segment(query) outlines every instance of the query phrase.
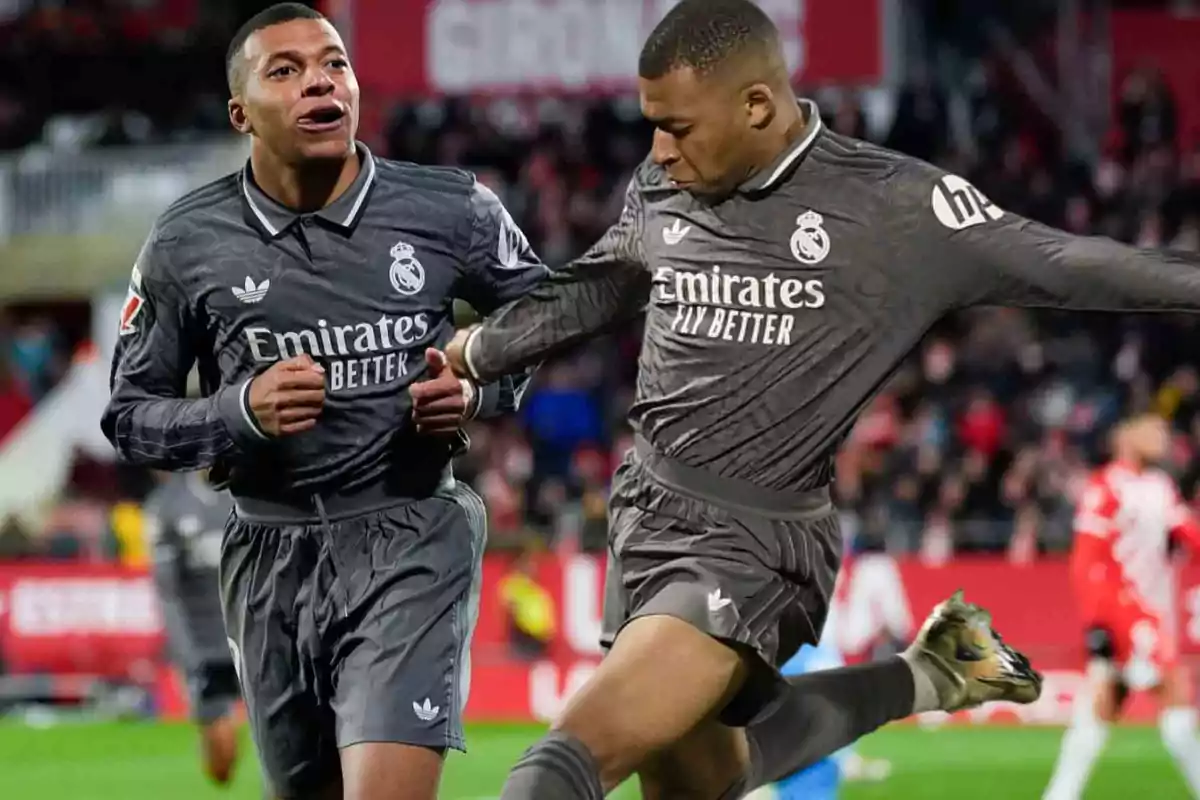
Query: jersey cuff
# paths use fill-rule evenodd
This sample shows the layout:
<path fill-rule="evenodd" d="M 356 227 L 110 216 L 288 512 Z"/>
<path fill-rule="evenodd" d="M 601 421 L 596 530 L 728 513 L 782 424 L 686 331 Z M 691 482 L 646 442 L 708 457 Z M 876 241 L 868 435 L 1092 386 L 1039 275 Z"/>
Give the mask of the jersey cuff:
<path fill-rule="evenodd" d="M 484 383 L 481 379 L 480 375 L 476 366 L 474 351 L 478 346 L 478 337 L 482 329 L 482 325 L 477 325 L 469 332 L 463 348 L 463 356 L 466 368 L 471 377 L 478 387 Z"/>
<path fill-rule="evenodd" d="M 218 411 L 231 437 L 238 446 L 250 447 L 270 439 L 267 433 L 260 427 L 249 406 L 249 389 L 253 379 L 249 379 L 239 386 L 226 387 L 217 395 L 217 405 Z"/>
<path fill-rule="evenodd" d="M 465 378 L 459 379 L 463 389 L 464 396 L 467 400 L 467 405 L 464 411 L 463 420 L 468 421 L 474 419 L 478 416 L 482 407 L 483 399 L 483 389 L 477 385 L 472 380 Z"/>
<path fill-rule="evenodd" d="M 494 418 L 502 413 L 501 408 L 502 388 L 498 382 L 481 385 L 477 385 L 478 402 L 475 417 L 481 419 Z"/>

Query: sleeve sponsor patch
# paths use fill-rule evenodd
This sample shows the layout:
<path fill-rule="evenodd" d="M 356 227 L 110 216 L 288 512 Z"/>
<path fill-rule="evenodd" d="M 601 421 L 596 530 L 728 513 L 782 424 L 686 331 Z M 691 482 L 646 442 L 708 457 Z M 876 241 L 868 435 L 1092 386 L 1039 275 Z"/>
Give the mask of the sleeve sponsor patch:
<path fill-rule="evenodd" d="M 121 310 L 120 323 L 118 332 L 120 336 L 130 335 L 138 330 L 137 322 L 142 309 L 145 304 L 145 300 L 141 293 L 142 281 L 142 276 L 138 267 L 133 267 L 129 288 Z"/>

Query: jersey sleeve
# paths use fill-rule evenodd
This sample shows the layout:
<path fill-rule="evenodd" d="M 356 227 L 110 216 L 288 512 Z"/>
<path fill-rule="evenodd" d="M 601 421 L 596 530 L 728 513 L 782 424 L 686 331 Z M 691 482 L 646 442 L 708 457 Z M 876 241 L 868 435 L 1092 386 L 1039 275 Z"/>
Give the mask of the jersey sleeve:
<path fill-rule="evenodd" d="M 643 203 L 635 175 L 627 190 L 624 208 L 618 220 L 584 255 L 549 275 L 524 296 L 503 307 L 474 330 L 466 345 L 466 359 L 473 376 L 482 381 L 542 361 L 618 324 L 635 318 L 641 313 L 649 296 L 651 277 L 646 267 L 642 239 L 644 220 Z"/>
<path fill-rule="evenodd" d="M 464 276 L 461 286 L 462 296 L 478 311 L 486 316 L 505 304 L 521 298 L 549 274 L 549 270 L 535 254 L 526 237 L 497 196 L 491 189 L 476 181 L 470 196 L 472 226 Z"/>
<path fill-rule="evenodd" d="M 266 438 L 255 423 L 247 404 L 249 382 L 222 388 L 204 399 L 186 399 L 187 377 L 196 359 L 195 345 L 202 332 L 189 307 L 185 293 L 172 271 L 172 241 L 162 239 L 155 231 L 146 242 L 135 265 L 119 323 L 119 335 L 113 357 L 110 380 L 111 397 L 101 418 L 101 428 L 123 461 L 157 469 L 180 471 L 212 467 L 221 456 Z"/>
<path fill-rule="evenodd" d="M 935 279 L 951 290 L 948 309 L 985 305 L 1113 312 L 1200 311 L 1200 255 L 1130 247 L 1107 238 L 1075 236 L 1000 209 L 966 180 L 925 167 L 912 169 L 904 179 L 915 184 L 904 189 L 916 203 L 916 225 L 926 263 L 936 271 Z"/>
<path fill-rule="evenodd" d="M 472 226 L 461 290 L 462 297 L 477 311 L 486 315 L 502 305 L 525 295 L 550 272 L 535 254 L 526 237 L 494 192 L 477 181 L 472 188 L 470 200 Z M 531 379 L 532 367 L 501 375 L 494 380 L 480 385 L 476 417 L 485 419 L 515 412 Z"/>

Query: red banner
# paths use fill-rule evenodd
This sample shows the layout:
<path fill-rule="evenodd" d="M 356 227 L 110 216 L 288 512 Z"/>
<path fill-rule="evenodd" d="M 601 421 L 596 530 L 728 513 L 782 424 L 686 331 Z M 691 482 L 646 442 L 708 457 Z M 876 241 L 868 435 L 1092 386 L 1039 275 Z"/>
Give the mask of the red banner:
<path fill-rule="evenodd" d="M 654 26 L 677 0 L 341 0 L 330 4 L 336 21 L 350 35 L 359 80 L 374 91 L 396 95 L 495 93 L 519 91 L 584 92 L 627 91 L 636 88 L 636 67 L 640 48 Z M 895 0 L 762 0 L 758 2 L 780 28 L 788 61 L 798 82 L 872 84 L 885 80 L 895 41 Z"/>
<path fill-rule="evenodd" d="M 1081 627 L 1063 561 L 1049 560 L 1017 567 L 1001 559 L 960 560 L 940 568 L 872 555 L 846 565 L 836 593 L 831 628 L 841 649 L 853 658 L 887 637 L 907 641 L 933 606 L 962 586 L 970 599 L 992 610 L 996 626 L 1013 645 L 1026 652 L 1047 677 L 1046 691 L 1041 701 L 1029 707 L 990 706 L 959 716 L 962 721 L 1061 723 L 1068 718 L 1071 702 L 1080 685 L 1085 657 Z M 121 679 L 145 674 L 146 664 L 159 665 L 164 657 L 161 624 L 152 582 L 146 575 L 116 567 L 72 564 L 0 564 L 0 658 L 12 674 L 98 675 Z M 556 715 L 572 692 L 585 681 L 597 664 L 604 571 L 602 559 L 593 556 L 543 557 L 531 573 L 554 600 L 557 634 L 547 653 L 535 660 L 523 660 L 511 641 L 498 586 L 512 562 L 495 554 L 485 560 L 482 608 L 474 639 L 469 717 L 475 720 L 548 720 Z M 1181 648 L 1188 657 L 1200 656 L 1200 567 L 1190 566 L 1181 572 Z M 1130 710 L 1132 719 L 1152 719 L 1153 705 L 1141 697 Z M 945 715 L 929 715 L 926 721 L 940 722 Z"/>

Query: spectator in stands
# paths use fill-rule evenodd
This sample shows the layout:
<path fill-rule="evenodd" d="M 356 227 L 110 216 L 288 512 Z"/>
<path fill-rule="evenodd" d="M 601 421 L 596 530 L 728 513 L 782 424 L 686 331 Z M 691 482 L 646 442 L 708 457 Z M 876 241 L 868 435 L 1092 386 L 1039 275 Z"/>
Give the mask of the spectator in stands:
<path fill-rule="evenodd" d="M 1119 122 L 1124 144 L 1123 157 L 1128 164 L 1148 149 L 1164 145 L 1174 149 L 1176 144 L 1178 117 L 1175 101 L 1163 75 L 1151 66 L 1145 66 L 1130 73 L 1123 82 L 1120 95 Z"/>
<path fill-rule="evenodd" d="M 33 556 L 35 551 L 33 543 L 23 525 L 14 517 L 9 516 L 0 523 L 0 562 L 17 560 Z"/>
<path fill-rule="evenodd" d="M 62 356 L 61 345 L 55 326 L 48 318 L 37 316 L 26 320 L 16 326 L 11 339 L 11 362 L 17 378 L 23 384 L 26 391 L 35 402 L 43 397 L 64 373 L 66 365 Z"/>
<path fill-rule="evenodd" d="M 10 366 L 10 360 L 0 348 L 0 443 L 2 443 L 24 418 L 32 407 L 32 401 Z M 4 342 L 0 333 L 0 345 Z"/>

